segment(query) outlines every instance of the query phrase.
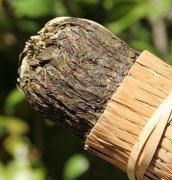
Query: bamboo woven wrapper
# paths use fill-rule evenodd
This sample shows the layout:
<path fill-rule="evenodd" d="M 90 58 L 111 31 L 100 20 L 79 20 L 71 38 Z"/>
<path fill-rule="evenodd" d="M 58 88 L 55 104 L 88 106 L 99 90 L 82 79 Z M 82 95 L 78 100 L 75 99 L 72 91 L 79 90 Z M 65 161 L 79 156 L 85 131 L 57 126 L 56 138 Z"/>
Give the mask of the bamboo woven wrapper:
<path fill-rule="evenodd" d="M 146 51 L 144 51 L 133 66 L 118 89 L 109 102 L 105 111 L 89 135 L 86 142 L 85 148 L 97 155 L 105 159 L 126 171 L 128 159 L 133 146 L 146 123 L 160 104 L 168 95 L 172 88 L 172 68 L 168 65 L 153 55 Z M 172 140 L 172 128 L 170 123 L 166 128 L 159 146 L 145 175 L 144 179 L 172 179 Z M 139 170 L 139 163 L 137 168 Z"/>
<path fill-rule="evenodd" d="M 31 37 L 20 57 L 20 67 L 18 83 L 19 88 L 23 91 L 32 107 L 46 117 L 56 122 L 57 121 L 68 127 L 72 128 L 73 132 L 83 139 L 87 137 L 88 133 L 92 130 L 87 139 L 86 144 L 86 148 L 101 157 L 111 162 L 126 171 L 127 164 L 129 156 L 134 144 L 143 128 L 156 109 L 167 96 L 172 88 L 171 67 L 164 63 L 148 52 L 144 52 L 134 65 L 134 63 L 140 53 L 130 48 L 127 44 L 116 37 L 103 27 L 95 22 L 75 18 L 66 17 L 62 18 L 56 18 L 47 23 L 43 29 L 35 36 Z M 146 174 L 154 179 L 171 179 L 171 170 L 170 159 L 172 150 L 171 143 L 171 139 L 172 135 L 170 129 L 172 125 L 168 125 L 159 149 L 156 153 L 152 162 Z M 131 66 L 133 66 L 128 76 L 126 77 Z M 125 80 L 120 84 L 125 76 Z M 106 110 L 107 101 L 109 101 Z M 114 96 L 111 96 L 116 92 Z"/>

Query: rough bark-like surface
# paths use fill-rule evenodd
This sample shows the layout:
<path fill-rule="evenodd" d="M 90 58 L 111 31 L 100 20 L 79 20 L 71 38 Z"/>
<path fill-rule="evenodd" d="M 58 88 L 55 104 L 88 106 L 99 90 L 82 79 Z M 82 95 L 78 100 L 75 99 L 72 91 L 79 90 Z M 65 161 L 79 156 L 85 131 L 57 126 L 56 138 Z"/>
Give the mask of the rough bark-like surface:
<path fill-rule="evenodd" d="M 28 100 L 32 107 L 48 118 L 55 121 L 59 121 L 63 124 L 73 129 L 74 133 L 83 138 L 85 138 L 104 110 L 107 102 L 115 91 L 135 61 L 139 54 L 138 52 L 130 48 L 127 44 L 116 37 L 102 26 L 91 21 L 75 18 L 56 18 L 46 24 L 44 28 L 37 35 L 32 37 L 26 44 L 25 48 L 20 57 L 19 87 L 25 93 Z"/>

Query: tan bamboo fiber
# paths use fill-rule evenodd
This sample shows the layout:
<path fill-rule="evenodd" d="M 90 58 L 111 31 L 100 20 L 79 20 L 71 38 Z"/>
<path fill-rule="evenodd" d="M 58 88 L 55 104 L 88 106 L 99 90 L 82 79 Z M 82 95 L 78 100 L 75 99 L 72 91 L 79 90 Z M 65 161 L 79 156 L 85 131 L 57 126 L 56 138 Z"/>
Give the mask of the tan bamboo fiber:
<path fill-rule="evenodd" d="M 85 149 L 106 160 L 117 166 L 127 172 L 127 167 L 130 157 L 133 152 L 134 147 L 137 143 L 140 135 L 145 126 L 146 126 L 154 113 L 161 104 L 168 96 L 172 88 L 172 67 L 161 60 L 149 52 L 145 50 L 138 58 L 121 84 L 108 103 L 104 112 L 96 124 L 92 129 L 85 142 Z M 148 167 L 143 179 L 161 179 L 168 180 L 172 179 L 172 134 L 171 109 L 170 112 L 170 121 L 168 118 L 167 124 L 161 138 L 160 143 L 155 137 L 155 142 L 157 141 L 158 146 Z M 136 164 L 136 177 L 139 177 L 139 173 L 142 168 L 140 160 Z"/>

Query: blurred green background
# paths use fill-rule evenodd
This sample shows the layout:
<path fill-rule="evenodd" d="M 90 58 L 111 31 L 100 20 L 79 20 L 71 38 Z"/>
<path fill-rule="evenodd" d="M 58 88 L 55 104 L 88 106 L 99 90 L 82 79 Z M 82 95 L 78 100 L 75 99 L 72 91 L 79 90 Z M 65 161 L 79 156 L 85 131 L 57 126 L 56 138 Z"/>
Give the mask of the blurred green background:
<path fill-rule="evenodd" d="M 112 165 L 98 158 L 83 150 L 83 143 L 68 130 L 41 117 L 33 111 L 25 100 L 24 95 L 16 89 L 16 85 L 18 62 L 18 58 L 20 53 L 24 47 L 26 40 L 32 35 L 36 34 L 47 21 L 58 16 L 71 16 L 91 19 L 104 25 L 116 35 L 124 40 L 133 48 L 141 51 L 146 49 L 154 53 L 169 63 L 172 63 L 172 0 L 79 0 L 0 0 L 0 180 L 106 180 L 114 179 L 123 180 L 127 179 L 126 174 Z"/>

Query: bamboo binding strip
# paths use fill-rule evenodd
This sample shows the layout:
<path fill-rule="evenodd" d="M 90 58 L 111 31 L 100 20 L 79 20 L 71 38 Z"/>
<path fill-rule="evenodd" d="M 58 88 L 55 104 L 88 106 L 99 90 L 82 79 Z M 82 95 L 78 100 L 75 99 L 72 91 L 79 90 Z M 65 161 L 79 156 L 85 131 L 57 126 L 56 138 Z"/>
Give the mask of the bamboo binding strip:
<path fill-rule="evenodd" d="M 130 180 L 142 179 L 154 155 L 158 145 L 164 132 L 165 128 L 167 125 L 171 120 L 170 118 L 172 110 L 172 91 L 170 94 L 157 109 L 153 115 L 147 123 L 140 134 L 137 142 L 135 143 L 133 148 L 130 154 L 130 157 L 128 162 L 127 171 L 128 176 Z M 140 170 L 136 179 L 135 175 L 135 171 L 136 165 L 139 160 L 140 160 Z"/>
<path fill-rule="evenodd" d="M 172 179 L 172 134 L 171 109 L 172 103 L 170 91 L 172 90 L 172 67 L 161 60 L 149 52 L 144 50 L 138 58 L 121 84 L 108 103 L 104 112 L 96 124 L 92 129 L 85 142 L 85 148 L 100 157 L 114 164 L 123 170 L 127 172 L 127 166 L 128 168 L 128 174 L 130 178 L 147 179 L 156 179 L 154 180 L 163 179 L 168 180 Z M 153 155 L 148 155 L 150 149 L 152 149 Z M 144 146 L 136 147 L 139 143 Z M 167 121 L 167 125 L 164 124 L 165 120 Z M 148 167 L 145 166 L 145 160 Z M 146 135 L 142 133 L 146 131 Z M 143 141 L 139 142 L 141 138 Z M 151 119 L 157 119 L 152 121 Z M 158 135 L 160 139 L 157 139 Z M 145 169 L 145 173 L 143 169 Z"/>

